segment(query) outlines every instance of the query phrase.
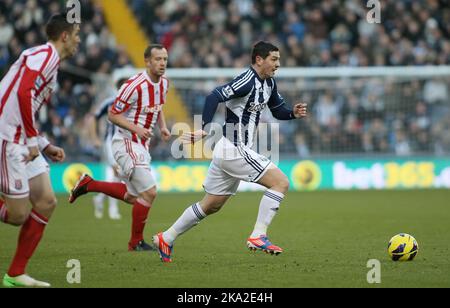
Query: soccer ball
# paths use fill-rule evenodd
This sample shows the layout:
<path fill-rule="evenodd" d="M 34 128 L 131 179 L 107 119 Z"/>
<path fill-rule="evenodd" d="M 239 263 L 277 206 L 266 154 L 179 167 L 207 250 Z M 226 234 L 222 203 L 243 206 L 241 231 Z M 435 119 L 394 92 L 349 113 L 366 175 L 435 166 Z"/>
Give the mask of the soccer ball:
<path fill-rule="evenodd" d="M 410 261 L 414 259 L 418 252 L 419 247 L 417 242 L 414 237 L 408 234 L 404 233 L 400 233 L 391 238 L 389 242 L 388 249 L 388 253 L 393 261 Z"/>

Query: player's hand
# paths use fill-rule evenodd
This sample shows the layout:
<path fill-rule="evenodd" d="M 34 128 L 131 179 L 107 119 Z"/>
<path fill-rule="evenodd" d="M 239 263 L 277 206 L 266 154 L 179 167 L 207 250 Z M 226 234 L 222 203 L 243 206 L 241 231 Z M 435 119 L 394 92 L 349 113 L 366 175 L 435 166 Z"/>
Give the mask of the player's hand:
<path fill-rule="evenodd" d="M 146 139 L 150 139 L 153 135 L 153 133 L 149 130 L 146 129 L 142 127 L 136 127 L 135 132 L 138 136 L 138 137 Z"/>
<path fill-rule="evenodd" d="M 121 176 L 120 168 L 119 165 L 116 165 L 112 166 L 115 177 L 116 177 L 120 178 Z"/>
<path fill-rule="evenodd" d="M 207 133 L 203 130 L 197 130 L 197 131 L 185 133 L 181 136 L 181 140 L 183 144 L 193 144 L 207 136 Z"/>
<path fill-rule="evenodd" d="M 305 103 L 300 103 L 295 105 L 293 110 L 295 118 L 302 118 L 307 116 L 307 104 Z"/>
<path fill-rule="evenodd" d="M 171 132 L 166 128 L 168 127 L 165 127 L 161 129 L 161 137 L 163 141 L 167 142 L 169 141 L 171 137 Z"/>
<path fill-rule="evenodd" d="M 36 146 L 32 147 L 28 147 L 29 152 L 28 155 L 24 155 L 24 160 L 22 160 L 26 163 L 28 163 L 32 161 L 37 158 L 40 154 L 39 148 Z"/>
<path fill-rule="evenodd" d="M 45 148 L 43 152 L 52 162 L 63 162 L 65 159 L 65 151 L 61 148 L 50 144 L 50 145 Z"/>

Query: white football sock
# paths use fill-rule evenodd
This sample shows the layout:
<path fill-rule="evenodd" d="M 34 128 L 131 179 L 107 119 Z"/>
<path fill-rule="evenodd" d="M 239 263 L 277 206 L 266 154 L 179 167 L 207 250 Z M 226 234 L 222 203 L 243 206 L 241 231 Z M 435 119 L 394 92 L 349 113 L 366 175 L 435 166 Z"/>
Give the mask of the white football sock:
<path fill-rule="evenodd" d="M 98 193 L 95 197 L 94 195 L 94 198 L 93 198 L 96 203 L 99 204 L 103 203 L 106 196 L 102 193 Z"/>
<path fill-rule="evenodd" d="M 119 213 L 118 200 L 114 198 L 110 197 L 108 197 L 109 205 L 109 215 L 111 216 L 118 215 Z"/>
<path fill-rule="evenodd" d="M 255 238 L 259 237 L 262 235 L 267 235 L 267 231 L 268 227 L 271 223 L 277 212 L 279 208 L 280 204 L 284 197 L 283 193 L 268 189 L 265 193 L 261 201 L 260 205 L 257 219 L 254 230 L 250 237 Z"/>
<path fill-rule="evenodd" d="M 199 203 L 197 203 L 187 208 L 184 212 L 172 226 L 168 230 L 163 233 L 163 237 L 166 242 L 170 245 L 172 245 L 176 238 L 198 224 L 201 220 L 207 216 L 203 211 Z"/>

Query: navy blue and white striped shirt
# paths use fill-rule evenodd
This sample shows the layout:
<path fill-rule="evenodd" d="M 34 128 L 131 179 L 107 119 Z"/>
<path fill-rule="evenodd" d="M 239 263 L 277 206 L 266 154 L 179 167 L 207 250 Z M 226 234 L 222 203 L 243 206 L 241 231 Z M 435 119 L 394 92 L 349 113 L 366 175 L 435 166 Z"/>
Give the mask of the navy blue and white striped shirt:
<path fill-rule="evenodd" d="M 94 115 L 97 121 L 98 121 L 102 118 L 108 115 L 108 112 L 110 108 L 113 104 L 115 100 L 115 97 L 112 97 L 105 100 L 104 100 L 97 110 Z M 108 120 L 107 119 L 107 124 L 105 132 L 104 140 L 112 139 L 113 135 L 114 135 L 116 130 L 116 126 L 113 124 Z"/>
<path fill-rule="evenodd" d="M 203 128 L 211 122 L 216 111 L 219 103 L 226 102 L 226 114 L 223 134 L 232 142 L 237 146 L 244 146 L 252 147 L 258 125 L 260 120 L 261 114 L 266 107 L 269 107 L 274 117 L 280 120 L 289 120 L 295 118 L 292 110 L 285 108 L 285 103 L 283 98 L 278 92 L 276 83 L 273 78 L 262 80 L 252 67 L 246 71 L 229 83 L 217 88 L 207 97 L 203 113 Z M 230 129 L 226 127 L 232 125 L 235 127 L 230 137 Z"/>

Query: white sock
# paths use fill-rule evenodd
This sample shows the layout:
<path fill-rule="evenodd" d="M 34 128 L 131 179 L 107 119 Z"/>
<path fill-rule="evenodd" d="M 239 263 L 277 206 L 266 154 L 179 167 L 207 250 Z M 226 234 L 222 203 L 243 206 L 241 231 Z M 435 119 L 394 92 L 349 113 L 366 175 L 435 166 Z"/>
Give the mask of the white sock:
<path fill-rule="evenodd" d="M 279 208 L 280 204 L 284 197 L 283 193 L 268 189 L 265 193 L 261 201 L 258 214 L 257 220 L 253 231 L 250 237 L 252 238 L 256 238 L 262 235 L 267 235 L 267 231 L 268 227 L 271 223 L 277 212 Z"/>
<path fill-rule="evenodd" d="M 207 216 L 203 211 L 199 203 L 197 203 L 187 208 L 184 212 L 172 226 L 168 230 L 163 233 L 163 237 L 166 242 L 170 245 L 172 245 L 176 238 L 198 224 L 201 220 Z"/>
<path fill-rule="evenodd" d="M 115 215 L 119 214 L 118 200 L 114 198 L 110 197 L 108 197 L 109 203 L 109 215 Z"/>
<path fill-rule="evenodd" d="M 99 203 L 99 204 L 103 203 L 106 196 L 102 193 L 98 193 L 95 197 L 94 195 L 94 201 Z"/>

